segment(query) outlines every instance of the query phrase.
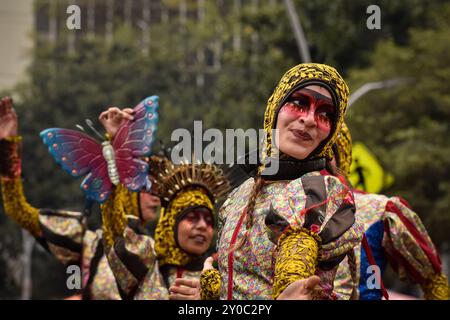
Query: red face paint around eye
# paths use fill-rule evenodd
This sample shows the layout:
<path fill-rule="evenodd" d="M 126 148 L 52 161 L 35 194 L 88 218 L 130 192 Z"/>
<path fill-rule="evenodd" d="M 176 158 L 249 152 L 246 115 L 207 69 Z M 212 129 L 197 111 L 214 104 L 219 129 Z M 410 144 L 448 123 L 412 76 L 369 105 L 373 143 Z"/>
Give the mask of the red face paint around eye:
<path fill-rule="evenodd" d="M 316 85 L 312 85 L 296 91 L 288 97 L 278 114 L 275 127 L 279 132 L 275 137 L 275 144 L 281 152 L 299 160 L 306 159 L 319 145 L 323 141 L 329 136 L 335 115 L 335 109 L 331 94 L 327 89 Z"/>
<path fill-rule="evenodd" d="M 334 107 L 331 99 L 313 90 L 302 88 L 292 94 L 288 101 L 283 106 L 280 111 L 286 113 L 291 117 L 298 118 L 303 117 L 307 117 L 310 112 L 312 112 L 316 123 L 319 129 L 327 130 L 331 127 L 331 123 L 334 116 Z"/>
<path fill-rule="evenodd" d="M 211 212 L 208 209 L 204 208 L 197 208 L 192 211 L 186 214 L 185 219 L 191 223 L 195 224 L 199 222 L 199 221 L 203 219 L 208 226 L 213 226 L 213 220 L 211 216 Z"/>

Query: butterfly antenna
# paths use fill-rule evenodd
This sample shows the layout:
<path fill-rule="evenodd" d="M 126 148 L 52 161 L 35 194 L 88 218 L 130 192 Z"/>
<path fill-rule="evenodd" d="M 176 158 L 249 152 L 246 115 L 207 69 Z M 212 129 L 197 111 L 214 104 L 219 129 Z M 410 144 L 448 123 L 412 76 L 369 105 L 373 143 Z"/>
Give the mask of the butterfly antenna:
<path fill-rule="evenodd" d="M 104 138 L 95 128 L 92 121 L 90 119 L 86 119 L 85 121 L 88 126 L 100 139 L 100 140 L 104 140 Z"/>

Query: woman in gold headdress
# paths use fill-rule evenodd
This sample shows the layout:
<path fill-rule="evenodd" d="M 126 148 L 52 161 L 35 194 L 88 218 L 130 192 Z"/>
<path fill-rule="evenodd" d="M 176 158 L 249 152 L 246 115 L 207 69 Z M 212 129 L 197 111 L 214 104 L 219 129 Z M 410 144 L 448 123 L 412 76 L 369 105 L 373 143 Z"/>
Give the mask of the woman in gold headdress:
<path fill-rule="evenodd" d="M 194 299 L 198 297 L 197 283 L 213 237 L 214 223 L 214 203 L 229 191 L 229 182 L 221 170 L 211 164 L 174 164 L 165 156 L 153 156 L 149 159 L 151 180 L 155 188 L 151 191 L 160 197 L 162 207 L 154 238 L 141 234 L 130 222 L 126 215 L 129 208 L 116 197 L 116 192 L 124 187 L 120 185 L 102 207 L 104 238 L 108 250 L 107 257 L 121 291 L 123 298 L 160 300 L 182 296 L 187 299 Z M 131 109 L 120 110 L 116 108 L 111 108 L 99 117 L 108 132 L 112 137 L 123 119 L 132 119 Z"/>
<path fill-rule="evenodd" d="M 368 278 L 373 278 L 375 265 L 381 278 L 388 264 L 393 267 L 401 279 L 408 279 L 421 286 L 425 299 L 444 300 L 449 300 L 449 290 L 447 278 L 443 272 L 440 258 L 438 252 L 418 215 L 414 212 L 406 201 L 399 197 L 389 197 L 379 194 L 371 194 L 354 189 L 354 194 L 357 220 L 364 226 L 365 235 L 362 243 L 353 249 L 354 253 L 342 262 L 338 269 L 335 281 L 335 291 L 339 299 L 348 299 L 353 298 L 363 300 L 380 300 L 383 296 L 388 299 L 388 294 L 381 281 L 376 285 Z M 352 159 L 352 140 L 350 132 L 344 123 L 333 149 L 336 165 L 344 175 L 349 176 Z M 349 258 L 354 257 L 354 262 Z"/>
<path fill-rule="evenodd" d="M 308 63 L 296 66 L 286 72 L 268 101 L 264 121 L 264 127 L 266 134 L 262 160 L 250 178 L 230 194 L 219 213 L 218 270 L 210 269 L 201 274 L 201 293 L 203 298 L 240 299 L 332 299 L 333 281 L 337 266 L 353 246 L 360 242 L 362 234 L 359 226 L 355 224 L 353 198 L 351 191 L 339 177 L 335 176 L 329 163 L 332 157 L 331 148 L 341 127 L 347 106 L 348 86 L 334 68 L 321 64 Z"/>

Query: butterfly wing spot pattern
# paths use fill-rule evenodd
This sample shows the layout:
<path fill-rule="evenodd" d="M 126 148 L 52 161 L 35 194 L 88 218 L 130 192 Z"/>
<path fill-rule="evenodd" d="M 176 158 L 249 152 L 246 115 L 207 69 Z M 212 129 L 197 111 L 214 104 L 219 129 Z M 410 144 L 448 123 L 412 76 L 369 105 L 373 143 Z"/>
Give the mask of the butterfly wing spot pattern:
<path fill-rule="evenodd" d="M 122 181 L 131 191 L 139 191 L 144 187 L 149 188 L 148 169 L 148 164 L 138 158 L 150 154 L 152 144 L 154 140 L 158 121 L 158 96 L 152 96 L 145 99 L 134 108 L 134 121 L 126 121 L 119 129 L 112 143 L 108 141 L 100 143 L 83 132 L 68 129 L 52 128 L 42 131 L 40 135 L 56 162 L 67 172 L 72 176 L 76 177 L 87 174 L 80 187 L 85 193 L 88 199 L 103 203 L 111 193 L 113 186 Z"/>

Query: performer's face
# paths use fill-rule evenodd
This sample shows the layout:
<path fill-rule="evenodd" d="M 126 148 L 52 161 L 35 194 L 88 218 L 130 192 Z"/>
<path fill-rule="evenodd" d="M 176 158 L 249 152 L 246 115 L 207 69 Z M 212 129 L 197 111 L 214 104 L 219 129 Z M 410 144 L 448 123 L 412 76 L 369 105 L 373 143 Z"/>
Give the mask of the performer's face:
<path fill-rule="evenodd" d="M 326 89 L 317 85 L 311 85 L 293 92 L 279 111 L 276 126 L 278 130 L 278 135 L 275 140 L 280 151 L 290 156 L 300 160 L 307 158 L 330 133 L 335 112 L 335 108 L 333 102 L 330 92 Z"/>
<path fill-rule="evenodd" d="M 213 236 L 213 220 L 211 211 L 209 209 L 202 207 L 201 207 L 188 211 L 178 225 L 177 233 L 179 246 L 187 253 L 195 255 L 202 255 L 207 251 L 211 243 Z"/>
<path fill-rule="evenodd" d="M 140 201 L 140 207 L 142 219 L 146 222 L 152 221 L 156 219 L 158 206 L 160 206 L 160 198 L 148 192 L 142 191 L 139 193 Z"/>

